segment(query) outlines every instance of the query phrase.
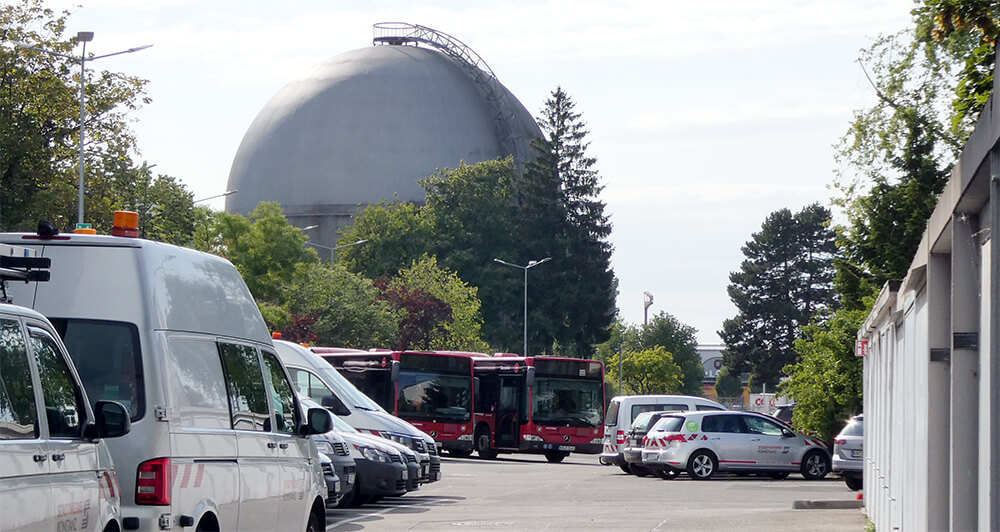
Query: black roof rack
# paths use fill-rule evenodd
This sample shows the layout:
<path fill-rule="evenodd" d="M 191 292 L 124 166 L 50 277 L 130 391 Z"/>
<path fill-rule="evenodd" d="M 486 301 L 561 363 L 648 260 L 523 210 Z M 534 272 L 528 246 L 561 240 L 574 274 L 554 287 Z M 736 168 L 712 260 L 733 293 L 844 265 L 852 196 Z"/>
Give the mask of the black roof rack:
<path fill-rule="evenodd" d="M 0 303 L 12 303 L 13 301 L 7 294 L 5 284 L 9 281 L 40 282 L 50 281 L 50 274 L 48 270 L 51 265 L 51 259 L 46 257 L 29 257 L 7 256 L 0 255 Z"/>

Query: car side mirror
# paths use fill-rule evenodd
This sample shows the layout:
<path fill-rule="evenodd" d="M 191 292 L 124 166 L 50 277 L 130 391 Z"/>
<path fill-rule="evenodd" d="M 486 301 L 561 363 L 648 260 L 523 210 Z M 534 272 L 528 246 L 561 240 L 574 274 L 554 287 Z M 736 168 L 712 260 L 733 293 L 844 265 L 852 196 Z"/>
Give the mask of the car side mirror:
<path fill-rule="evenodd" d="M 324 408 L 310 408 L 307 413 L 307 422 L 303 426 L 302 435 L 308 436 L 316 434 L 322 434 L 328 432 L 332 429 L 333 423 L 332 414 Z"/>
<path fill-rule="evenodd" d="M 783 437 L 795 437 L 796 435 L 794 432 L 786 428 L 783 428 L 782 431 Z"/>
<path fill-rule="evenodd" d="M 85 436 L 91 439 L 114 438 L 122 436 L 130 432 L 131 428 L 131 422 L 129 414 L 125 407 L 120 402 L 101 400 L 96 402 L 94 409 L 95 422 L 88 425 L 85 430 Z"/>
<path fill-rule="evenodd" d="M 321 402 L 322 406 L 339 416 L 348 416 L 352 413 L 338 397 L 332 395 L 329 395 L 322 397 Z"/>

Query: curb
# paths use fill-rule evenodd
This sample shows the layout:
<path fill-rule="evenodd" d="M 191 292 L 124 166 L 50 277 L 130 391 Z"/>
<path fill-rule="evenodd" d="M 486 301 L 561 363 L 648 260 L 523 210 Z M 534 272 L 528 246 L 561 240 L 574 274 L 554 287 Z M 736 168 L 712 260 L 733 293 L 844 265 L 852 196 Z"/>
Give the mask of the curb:
<path fill-rule="evenodd" d="M 793 503 L 792 509 L 858 509 L 863 508 L 863 500 L 796 500 Z"/>

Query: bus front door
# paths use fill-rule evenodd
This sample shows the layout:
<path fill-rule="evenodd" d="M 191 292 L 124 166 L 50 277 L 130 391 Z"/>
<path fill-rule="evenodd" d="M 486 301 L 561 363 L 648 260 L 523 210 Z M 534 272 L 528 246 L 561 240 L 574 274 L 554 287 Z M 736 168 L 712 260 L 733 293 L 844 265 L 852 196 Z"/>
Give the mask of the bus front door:
<path fill-rule="evenodd" d="M 520 429 L 522 421 L 520 417 L 520 407 L 521 389 L 524 378 L 503 376 L 500 380 L 500 391 L 496 414 L 496 444 L 498 448 L 517 448 L 520 438 Z"/>

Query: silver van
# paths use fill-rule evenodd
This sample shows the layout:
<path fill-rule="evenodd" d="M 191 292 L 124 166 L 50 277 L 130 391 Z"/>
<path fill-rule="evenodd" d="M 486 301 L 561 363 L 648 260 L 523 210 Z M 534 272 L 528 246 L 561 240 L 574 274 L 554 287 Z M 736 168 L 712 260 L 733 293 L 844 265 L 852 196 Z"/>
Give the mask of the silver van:
<path fill-rule="evenodd" d="M 273 340 L 282 363 L 287 367 L 298 392 L 321 404 L 357 430 L 385 438 L 408 447 L 416 452 L 420 458 L 421 482 L 434 482 L 441 479 L 441 462 L 435 442 L 431 437 L 408 422 L 388 413 L 374 401 L 359 390 L 318 354 L 298 344 L 281 340 Z"/>
<path fill-rule="evenodd" d="M 0 531 L 64 530 L 92 531 L 121 529 L 121 493 L 109 451 L 102 438 L 120 437 L 129 431 L 129 420 L 123 405 L 99 400 L 93 411 L 64 346 L 48 321 L 40 313 L 21 307 L 0 303 Z"/>
<path fill-rule="evenodd" d="M 626 473 L 632 473 L 623 453 L 628 445 L 627 434 L 633 421 L 640 413 L 654 411 L 727 410 L 723 405 L 702 397 L 679 395 L 625 395 L 612 398 L 605 416 L 605 422 L 602 451 L 600 463 L 604 465 L 617 465 Z"/>
<path fill-rule="evenodd" d="M 248 289 L 234 266 L 220 257 L 170 245 L 120 235 L 137 234 L 135 227 L 123 227 L 117 216 L 113 236 L 77 234 L 0 234 L 0 243 L 27 247 L 37 256 L 51 258 L 49 282 L 11 285 L 10 292 L 19 302 L 48 316 L 70 353 L 91 401 L 112 400 L 126 406 L 132 425 L 131 433 L 108 442 L 122 488 L 122 522 L 124 530 L 322 530 L 325 526 L 325 482 L 317 451 L 309 435 L 328 431 L 333 422 L 328 411 L 313 408 L 302 415 L 291 383 L 273 348 L 267 328 Z"/>

